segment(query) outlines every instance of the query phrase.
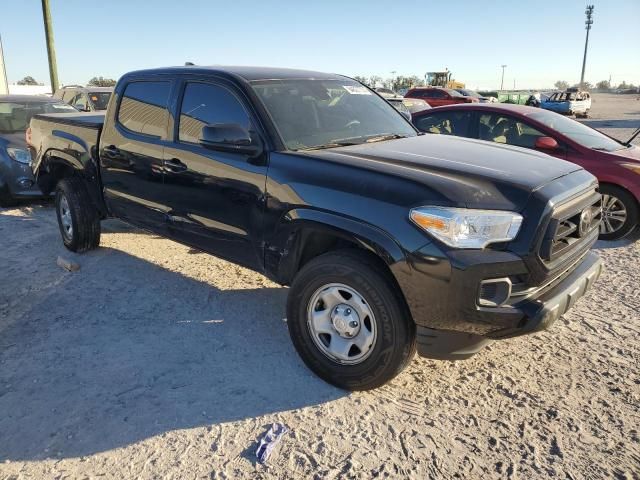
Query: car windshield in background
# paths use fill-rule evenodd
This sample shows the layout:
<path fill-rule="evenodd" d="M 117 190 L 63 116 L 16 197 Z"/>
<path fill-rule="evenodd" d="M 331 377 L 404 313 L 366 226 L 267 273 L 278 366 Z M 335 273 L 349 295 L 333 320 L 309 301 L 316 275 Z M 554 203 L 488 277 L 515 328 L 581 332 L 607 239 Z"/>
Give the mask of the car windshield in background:
<path fill-rule="evenodd" d="M 71 105 L 63 103 L 42 102 L 32 103 L 0 102 L 0 133 L 10 133 L 24 131 L 26 130 L 32 117 L 37 114 L 46 113 L 54 113 L 77 112 Z"/>
<path fill-rule="evenodd" d="M 106 110 L 109 101 L 111 96 L 111 92 L 90 92 L 89 97 L 93 105 L 95 110 Z"/>
<path fill-rule="evenodd" d="M 457 89 L 456 91 L 464 96 L 479 98 L 480 98 L 480 95 L 477 93 L 471 90 L 463 89 Z"/>
<path fill-rule="evenodd" d="M 582 124 L 576 121 L 552 112 L 541 110 L 530 114 L 529 117 L 566 136 L 582 146 L 596 150 L 609 151 L 614 151 L 626 148 L 622 144 L 593 129 Z"/>
<path fill-rule="evenodd" d="M 287 149 L 294 150 L 337 147 L 393 138 L 416 136 L 416 131 L 391 105 L 359 83 L 347 79 L 325 80 L 297 79 L 288 80 L 261 80 L 252 82 L 252 86 L 270 115 Z"/>

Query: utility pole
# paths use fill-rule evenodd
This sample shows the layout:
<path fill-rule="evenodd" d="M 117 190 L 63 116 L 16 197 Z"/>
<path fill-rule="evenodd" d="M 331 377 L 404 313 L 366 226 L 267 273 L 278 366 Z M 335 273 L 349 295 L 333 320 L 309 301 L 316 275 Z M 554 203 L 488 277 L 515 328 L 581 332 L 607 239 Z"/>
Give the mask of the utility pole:
<path fill-rule="evenodd" d="M 5 66 L 3 50 L 2 45 L 2 40 L 0 36 L 0 95 L 8 94 L 9 93 L 8 89 L 8 85 Z"/>
<path fill-rule="evenodd" d="M 594 9 L 594 5 L 588 5 L 585 11 L 586 17 L 585 24 L 586 32 L 586 36 L 582 69 L 580 83 L 580 88 L 582 89 L 584 85 L 585 68 L 586 64 L 587 53 L 589 36 L 589 32 L 593 23 L 593 17 L 592 19 Z"/>
<path fill-rule="evenodd" d="M 501 65 L 502 69 L 502 75 L 501 86 L 500 90 L 503 90 L 504 78 L 504 72 L 507 65 Z"/>
<path fill-rule="evenodd" d="M 52 22 L 50 13 L 49 0 L 42 0 L 43 17 L 49 65 L 49 69 L 52 92 L 53 94 L 58 88 L 58 82 L 57 67 L 54 43 Z"/>

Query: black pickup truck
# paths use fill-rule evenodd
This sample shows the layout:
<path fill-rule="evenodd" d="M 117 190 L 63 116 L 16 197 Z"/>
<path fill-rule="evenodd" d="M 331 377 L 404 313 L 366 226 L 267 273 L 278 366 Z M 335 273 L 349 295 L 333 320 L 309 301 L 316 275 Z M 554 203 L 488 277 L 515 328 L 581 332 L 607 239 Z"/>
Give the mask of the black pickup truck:
<path fill-rule="evenodd" d="M 75 252 L 99 246 L 101 218 L 114 217 L 254 270 L 290 288 L 287 305 L 288 326 L 293 343 L 306 364 L 325 380 L 347 389 L 371 389 L 386 383 L 409 363 L 415 351 L 428 358 L 467 359 L 490 341 L 544 330 L 571 307 L 598 278 L 602 261 L 589 249 L 597 238 L 601 208 L 596 179 L 578 166 L 533 151 L 459 138 L 421 134 L 374 91 L 347 77 L 306 71 L 264 68 L 188 66 L 131 72 L 119 80 L 105 115 L 83 114 L 36 115 L 28 133 L 37 182 L 44 192 L 56 191 L 56 210 L 64 245 Z"/>

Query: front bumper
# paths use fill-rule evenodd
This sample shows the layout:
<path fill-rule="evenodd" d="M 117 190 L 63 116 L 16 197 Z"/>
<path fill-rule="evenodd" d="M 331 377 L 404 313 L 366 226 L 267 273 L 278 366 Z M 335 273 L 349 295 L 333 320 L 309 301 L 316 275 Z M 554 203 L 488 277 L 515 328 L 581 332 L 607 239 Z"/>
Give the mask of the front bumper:
<path fill-rule="evenodd" d="M 447 359 L 464 359 L 470 357 L 493 340 L 508 338 L 536 332 L 549 328 L 557 319 L 568 311 L 575 303 L 596 281 L 602 270 L 602 262 L 596 253 L 589 251 L 569 270 L 550 282 L 507 306 L 490 308 L 478 306 L 476 292 L 472 284 L 486 275 L 489 265 L 476 265 L 460 270 L 454 268 L 449 279 L 447 292 L 441 292 L 441 296 L 449 302 L 441 311 L 445 316 L 438 318 L 428 315 L 421 317 L 414 316 L 417 326 L 417 347 L 419 355 L 430 358 Z M 493 265 L 495 271 L 516 271 L 518 262 Z"/>
<path fill-rule="evenodd" d="M 43 195 L 35 181 L 30 165 L 17 162 L 9 158 L 2 157 L 0 160 L 0 190 L 6 194 L 10 193 L 13 198 L 29 198 L 42 197 Z"/>

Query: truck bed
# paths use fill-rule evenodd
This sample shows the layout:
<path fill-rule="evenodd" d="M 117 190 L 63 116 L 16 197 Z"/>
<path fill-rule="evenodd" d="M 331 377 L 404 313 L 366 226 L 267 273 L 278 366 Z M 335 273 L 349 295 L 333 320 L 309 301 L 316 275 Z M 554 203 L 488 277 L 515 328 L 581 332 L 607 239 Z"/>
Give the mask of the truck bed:
<path fill-rule="evenodd" d="M 37 114 L 30 120 L 30 147 L 32 154 L 32 168 L 37 180 L 38 184 L 43 192 L 51 191 L 55 187 L 54 178 L 50 178 L 48 167 L 41 171 L 44 159 L 58 159 L 49 162 L 49 165 L 65 165 L 89 175 L 97 175 L 98 147 L 104 121 L 105 115 L 92 113 L 75 112 L 73 113 L 47 114 Z"/>

